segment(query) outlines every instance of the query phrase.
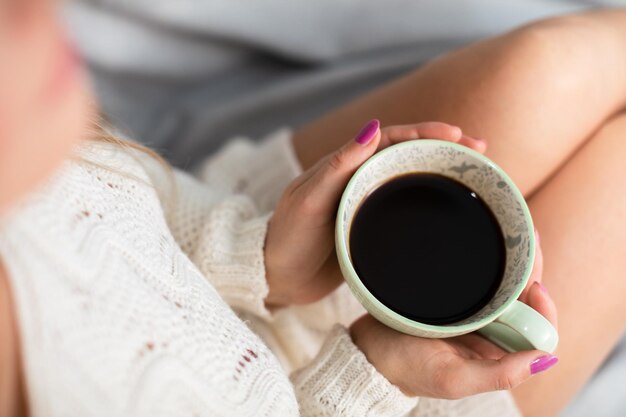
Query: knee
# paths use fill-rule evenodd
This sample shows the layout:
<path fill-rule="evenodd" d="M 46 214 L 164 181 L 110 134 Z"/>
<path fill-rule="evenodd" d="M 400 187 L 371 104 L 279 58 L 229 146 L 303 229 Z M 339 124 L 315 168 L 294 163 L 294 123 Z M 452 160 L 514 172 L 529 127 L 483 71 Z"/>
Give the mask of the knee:
<path fill-rule="evenodd" d="M 499 43 L 491 66 L 494 70 L 492 77 L 500 88 L 516 96 L 521 95 L 530 99 L 545 98 L 545 94 L 556 94 L 565 98 L 570 96 L 580 87 L 581 83 L 590 81 L 589 77 L 596 73 L 593 69 L 594 65 L 604 65 L 604 61 L 598 62 L 598 52 L 609 39 L 598 20 L 586 15 L 573 15 L 548 19 L 522 27 L 495 40 Z"/>
<path fill-rule="evenodd" d="M 526 42 L 528 46 L 537 47 L 542 46 L 554 53 L 571 56 L 575 56 L 579 53 L 587 53 L 596 49 L 600 44 L 611 41 L 615 42 L 617 33 L 614 29 L 611 13 L 603 12 L 592 12 L 588 13 L 558 16 L 532 22 L 511 32 L 510 35 Z"/>
<path fill-rule="evenodd" d="M 623 39 L 616 32 L 612 25 L 607 24 L 606 13 L 592 13 L 560 16 L 538 21 L 522 27 L 509 34 L 512 49 L 517 56 L 516 63 L 526 62 L 540 71 L 558 71 L 560 78 L 574 78 L 589 74 L 595 65 L 603 65 L 607 63 L 606 59 L 620 56 L 615 52 L 623 50 Z"/>

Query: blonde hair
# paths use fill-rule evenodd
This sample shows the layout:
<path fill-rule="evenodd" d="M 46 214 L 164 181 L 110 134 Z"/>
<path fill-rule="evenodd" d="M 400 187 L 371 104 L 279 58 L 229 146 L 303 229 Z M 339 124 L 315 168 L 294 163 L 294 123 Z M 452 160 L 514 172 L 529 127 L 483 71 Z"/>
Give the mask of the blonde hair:
<path fill-rule="evenodd" d="M 122 138 L 114 134 L 114 130 L 104 117 L 100 116 L 98 120 L 92 122 L 90 127 L 87 132 L 87 140 L 93 143 L 99 143 L 112 145 L 128 152 L 140 164 L 146 163 L 136 156 L 138 152 L 148 156 L 159 163 L 166 174 L 167 181 L 169 182 L 169 189 L 163 202 L 168 205 L 174 204 L 178 197 L 176 183 L 174 179 L 173 170 L 172 166 L 160 155 L 155 151 L 147 147 L 133 141 Z M 122 175 L 151 187 L 155 186 L 130 173 L 121 172 L 117 169 L 83 158 L 79 158 L 79 161 L 85 163 Z M 162 188 L 160 191 L 165 192 Z"/>
<path fill-rule="evenodd" d="M 123 149 L 137 151 L 147 155 L 159 162 L 162 166 L 168 170 L 171 170 L 171 166 L 155 151 L 138 143 L 125 139 L 123 139 L 113 133 L 113 129 L 105 117 L 101 116 L 99 120 L 95 121 L 88 132 L 88 141 L 110 144 L 115 145 Z"/>

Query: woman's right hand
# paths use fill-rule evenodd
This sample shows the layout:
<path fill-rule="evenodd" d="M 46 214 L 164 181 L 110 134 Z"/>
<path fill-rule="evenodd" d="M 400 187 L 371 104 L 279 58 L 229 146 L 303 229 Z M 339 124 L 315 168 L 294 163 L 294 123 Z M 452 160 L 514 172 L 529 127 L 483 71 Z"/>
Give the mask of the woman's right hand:
<path fill-rule="evenodd" d="M 456 399 L 489 391 L 508 390 L 522 383 L 534 374 L 547 369 L 559 361 L 556 357 L 544 352 L 536 350 L 508 353 L 477 334 L 467 334 L 462 336 L 444 339 L 430 339 L 411 336 L 400 333 L 382 324 L 369 315 L 365 315 L 351 325 L 350 331 L 353 341 L 361 349 L 368 359 L 388 380 L 410 396 L 450 399 Z M 557 323 L 555 306 L 552 300 L 540 282 L 543 262 L 539 244 L 532 275 L 521 299 L 546 317 L 556 327 Z"/>

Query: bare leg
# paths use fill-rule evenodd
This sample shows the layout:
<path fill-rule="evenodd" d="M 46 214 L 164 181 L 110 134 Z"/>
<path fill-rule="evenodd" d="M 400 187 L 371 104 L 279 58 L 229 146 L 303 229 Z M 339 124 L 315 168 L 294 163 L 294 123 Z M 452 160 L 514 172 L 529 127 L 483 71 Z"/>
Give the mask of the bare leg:
<path fill-rule="evenodd" d="M 626 10 L 607 12 L 599 12 L 550 20 L 529 26 L 503 36 L 478 43 L 448 55 L 403 78 L 343 107 L 297 132 L 294 138 L 295 151 L 306 168 L 349 138 L 370 118 L 379 118 L 383 125 L 438 120 L 458 125 L 468 134 L 487 139 L 489 143 L 488 155 L 501 165 L 527 195 L 538 186 L 561 164 L 609 117 L 624 107 L 626 100 Z"/>
<path fill-rule="evenodd" d="M 534 378 L 514 391 L 514 395 L 525 416 L 554 416 L 568 402 L 605 358 L 626 328 L 626 304 L 623 299 L 626 294 L 626 260 L 624 253 L 626 242 L 626 167 L 623 159 L 626 154 L 626 113 L 606 125 L 550 180 L 533 197 L 529 204 L 540 233 L 544 257 L 544 280 L 559 309 L 559 331 L 561 340 L 558 352 L 560 363 L 556 368 Z"/>

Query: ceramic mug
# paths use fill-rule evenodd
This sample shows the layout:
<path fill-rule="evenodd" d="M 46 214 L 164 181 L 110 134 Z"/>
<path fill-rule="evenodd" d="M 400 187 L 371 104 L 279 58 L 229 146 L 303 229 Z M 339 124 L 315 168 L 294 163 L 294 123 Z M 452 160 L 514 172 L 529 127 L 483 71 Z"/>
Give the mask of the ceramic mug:
<path fill-rule="evenodd" d="M 558 334 L 549 321 L 529 306 L 517 300 L 527 283 L 533 267 L 535 252 L 535 239 L 533 223 L 524 198 L 513 182 L 503 170 L 482 154 L 461 145 L 445 141 L 420 139 L 400 143 L 389 147 L 375 154 L 362 165 L 351 178 L 341 198 L 336 223 L 336 247 L 340 268 L 352 292 L 369 313 L 386 325 L 406 334 L 430 338 L 440 338 L 451 337 L 477 331 L 507 351 L 538 349 L 552 353 L 557 348 Z M 441 325 L 426 324 L 407 318 L 389 308 L 371 294 L 359 278 L 351 261 L 349 241 L 350 226 L 360 204 L 375 188 L 404 173 L 438 173 L 462 183 L 477 193 L 489 207 L 495 216 L 505 238 L 506 256 L 504 275 L 500 286 L 490 301 L 475 314 L 456 323 Z"/>

